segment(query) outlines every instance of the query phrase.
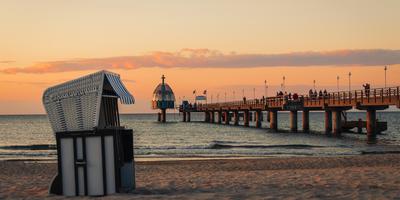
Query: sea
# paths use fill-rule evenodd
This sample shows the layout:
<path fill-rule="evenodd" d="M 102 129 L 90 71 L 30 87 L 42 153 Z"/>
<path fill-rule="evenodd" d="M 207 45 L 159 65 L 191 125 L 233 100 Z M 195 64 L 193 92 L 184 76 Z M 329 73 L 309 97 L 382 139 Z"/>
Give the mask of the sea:
<path fill-rule="evenodd" d="M 192 122 L 181 122 L 182 116 L 177 112 L 167 114 L 168 123 L 158 123 L 156 114 L 121 114 L 121 125 L 133 130 L 134 136 L 134 149 L 135 159 L 144 160 L 197 159 L 267 157 L 275 156 L 279 157 L 288 156 L 341 156 L 367 154 L 400 153 L 400 112 L 377 112 L 378 121 L 386 121 L 388 125 L 388 130 L 377 136 L 377 142 L 372 144 L 367 142 L 364 129 L 362 134 L 357 134 L 357 129 L 352 132 L 344 133 L 338 138 L 324 133 L 324 112 L 310 112 L 310 133 L 301 133 L 301 113 L 299 113 L 298 132 L 289 132 L 289 112 L 279 112 L 278 121 L 279 132 L 268 129 L 269 123 L 262 121 L 262 128 L 254 128 L 254 122 L 250 122 L 250 127 L 213 124 L 203 122 L 204 114 L 200 113 L 192 113 Z M 57 157 L 55 145 L 55 138 L 46 115 L 0 115 L 0 160 L 14 160 L 55 161 Z M 347 112 L 348 120 L 356 120 L 360 118 L 365 120 L 366 112 Z"/>

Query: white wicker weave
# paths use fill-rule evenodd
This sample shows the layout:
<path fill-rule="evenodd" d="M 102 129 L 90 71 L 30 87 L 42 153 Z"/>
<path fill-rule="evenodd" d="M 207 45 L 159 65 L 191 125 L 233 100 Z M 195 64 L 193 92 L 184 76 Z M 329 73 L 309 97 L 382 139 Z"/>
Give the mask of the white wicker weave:
<path fill-rule="evenodd" d="M 126 104 L 134 104 L 134 97 L 130 94 L 121 81 L 119 75 L 108 71 L 100 71 L 95 73 L 48 88 L 43 95 L 43 103 L 49 119 L 54 132 L 91 130 L 98 125 L 101 101 L 103 93 L 103 86 L 107 78 L 114 91 L 120 99 L 121 103 Z"/>

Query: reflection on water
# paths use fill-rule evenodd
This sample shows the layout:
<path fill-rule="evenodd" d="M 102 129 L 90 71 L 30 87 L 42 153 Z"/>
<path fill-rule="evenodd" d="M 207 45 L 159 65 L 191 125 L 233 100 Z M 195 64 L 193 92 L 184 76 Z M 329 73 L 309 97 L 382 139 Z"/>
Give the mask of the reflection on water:
<path fill-rule="evenodd" d="M 198 122 L 187 123 L 179 122 L 182 117 L 177 114 L 169 114 L 166 118 L 170 121 L 165 124 L 156 122 L 157 116 L 153 114 L 122 115 L 121 122 L 124 126 L 134 129 L 135 145 L 135 156 L 140 157 L 213 157 L 242 156 L 272 156 L 337 155 L 346 155 L 359 154 L 363 152 L 388 151 L 395 152 L 400 145 L 400 113 L 378 113 L 378 120 L 388 122 L 388 130 L 378 137 L 377 145 L 367 145 L 365 135 L 351 134 L 344 133 L 342 138 L 336 138 L 327 136 L 323 133 L 324 127 L 323 121 L 324 117 L 322 112 L 316 112 L 310 113 L 310 128 L 313 133 L 289 133 L 288 113 L 281 112 L 278 117 L 280 131 L 276 132 L 267 129 L 269 123 L 263 122 L 263 129 L 239 127 Z M 46 116 L 42 115 L 32 115 L 28 116 L 0 116 L 0 159 L 21 158 L 55 158 L 54 138 Z M 365 119 L 365 113 L 348 113 L 349 120 Z M 203 121 L 203 113 L 192 114 L 192 121 Z M 299 113 L 298 127 L 301 127 L 301 113 Z M 249 124 L 254 127 L 254 121 Z"/>

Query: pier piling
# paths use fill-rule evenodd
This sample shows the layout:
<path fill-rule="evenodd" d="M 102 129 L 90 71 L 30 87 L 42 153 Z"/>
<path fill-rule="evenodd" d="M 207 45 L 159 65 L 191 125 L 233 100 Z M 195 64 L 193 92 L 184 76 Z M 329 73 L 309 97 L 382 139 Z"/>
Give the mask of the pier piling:
<path fill-rule="evenodd" d="M 332 131 L 332 111 L 328 110 L 326 110 L 325 113 L 325 132 L 327 133 L 331 133 Z"/>
<path fill-rule="evenodd" d="M 340 136 L 342 131 L 341 120 L 341 115 L 342 111 L 337 109 L 335 111 L 334 109 L 332 113 L 333 121 L 333 135 L 336 136 Z"/>
<path fill-rule="evenodd" d="M 224 123 L 227 125 L 229 125 L 229 121 L 230 121 L 229 117 L 229 113 L 230 112 L 226 111 L 224 113 Z"/>
<path fill-rule="evenodd" d="M 187 112 L 186 119 L 187 122 L 190 122 L 191 120 L 191 112 Z"/>
<path fill-rule="evenodd" d="M 261 110 L 257 110 L 255 113 L 255 117 L 256 127 L 259 128 L 263 125 L 261 123 L 262 117 L 262 112 Z"/>
<path fill-rule="evenodd" d="M 222 113 L 223 112 L 219 111 L 217 113 L 218 120 L 217 118 L 217 123 L 220 124 L 222 123 Z"/>
<path fill-rule="evenodd" d="M 215 121 L 215 114 L 212 110 L 210 113 L 210 123 L 214 123 Z"/>
<path fill-rule="evenodd" d="M 249 110 L 245 110 L 244 113 L 244 126 L 247 127 L 249 126 L 249 119 L 250 117 Z"/>
<path fill-rule="evenodd" d="M 186 116 L 187 112 L 182 112 L 182 122 L 186 122 Z"/>
<path fill-rule="evenodd" d="M 290 130 L 296 132 L 298 128 L 297 125 L 297 115 L 298 111 L 297 110 L 293 110 L 291 111 L 290 112 Z"/>
<path fill-rule="evenodd" d="M 239 114 L 237 110 L 233 112 L 234 116 L 234 124 L 235 126 L 239 125 Z"/>
<path fill-rule="evenodd" d="M 309 110 L 305 110 L 307 109 L 303 110 L 302 115 L 302 124 L 303 132 L 308 132 L 309 130 Z"/>
<path fill-rule="evenodd" d="M 161 109 L 161 122 L 165 123 L 166 121 L 166 109 Z"/>
<path fill-rule="evenodd" d="M 374 141 L 376 138 L 376 110 L 374 109 L 368 109 L 367 112 L 367 133 L 368 141 Z"/>
<path fill-rule="evenodd" d="M 270 115 L 270 128 L 274 130 L 278 130 L 278 120 L 277 115 L 278 117 L 278 111 L 276 110 L 271 110 L 273 111 L 269 111 Z"/>
<path fill-rule="evenodd" d="M 210 122 L 210 113 L 208 112 L 203 113 L 205 114 L 204 122 Z"/>

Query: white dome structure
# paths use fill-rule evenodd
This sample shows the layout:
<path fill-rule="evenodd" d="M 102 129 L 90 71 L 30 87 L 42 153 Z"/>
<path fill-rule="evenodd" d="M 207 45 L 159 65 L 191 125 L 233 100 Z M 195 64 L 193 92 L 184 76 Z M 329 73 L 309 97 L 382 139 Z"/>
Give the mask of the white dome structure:
<path fill-rule="evenodd" d="M 158 121 L 162 122 L 166 122 L 166 109 L 174 109 L 175 107 L 175 97 L 173 92 L 171 88 L 168 84 L 165 83 L 165 77 L 166 76 L 162 75 L 162 83 L 159 84 L 155 89 L 153 93 L 152 106 L 153 109 L 160 109 L 161 111 L 158 115 Z"/>
<path fill-rule="evenodd" d="M 170 86 L 164 82 L 165 77 L 163 75 L 163 82 L 158 85 L 155 89 L 153 93 L 152 106 L 153 109 L 161 109 L 174 108 L 175 98 L 174 94 Z M 164 86 L 164 90 L 163 88 Z"/>

